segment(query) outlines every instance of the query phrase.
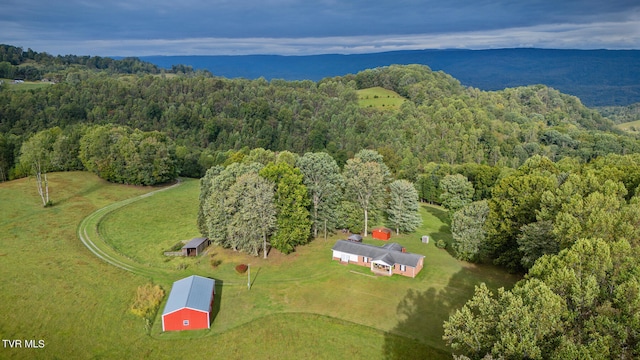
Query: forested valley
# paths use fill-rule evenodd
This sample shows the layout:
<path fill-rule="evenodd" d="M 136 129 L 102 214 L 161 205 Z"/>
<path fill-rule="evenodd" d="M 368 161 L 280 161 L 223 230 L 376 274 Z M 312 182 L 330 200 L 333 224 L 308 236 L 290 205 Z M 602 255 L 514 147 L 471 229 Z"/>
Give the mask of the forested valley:
<path fill-rule="evenodd" d="M 148 185 L 170 182 L 179 176 L 203 178 L 198 227 L 219 245 L 258 254 L 272 234 L 271 244 L 286 254 L 318 234 L 319 226 L 367 231 L 367 220 L 399 226 L 408 232 L 415 228 L 415 219 L 392 223 L 402 212 L 394 212 L 392 200 L 406 198 L 439 204 L 449 211 L 454 241 L 449 245 L 458 258 L 472 262 L 492 262 L 526 276 L 514 288 L 493 294 L 481 284 L 472 299 L 445 323 L 445 339 L 456 353 L 472 358 L 634 358 L 640 356 L 640 267 L 637 263 L 640 240 L 640 141 L 635 135 L 617 130 L 611 120 L 582 105 L 579 99 L 541 85 L 487 92 L 465 87 L 449 75 L 418 65 L 384 67 L 314 82 L 304 81 L 225 79 L 201 72 L 186 71 L 171 73 L 141 70 L 126 74 L 78 65 L 65 67 L 58 83 L 30 90 L 11 90 L 6 82 L 0 89 L 0 181 L 31 175 L 50 171 L 87 170 L 113 182 Z M 361 106 L 359 91 L 376 87 L 392 90 L 406 100 L 399 106 Z M 377 178 L 374 191 L 386 204 L 359 202 L 357 190 L 371 186 L 354 180 Z M 257 216 L 254 228 L 246 226 L 253 202 L 270 213 Z M 319 200 L 312 195 L 324 188 L 332 195 Z M 242 242 L 244 238 L 259 238 L 262 242 Z M 224 222 L 224 232 L 211 232 Z M 315 180 L 312 174 L 326 174 Z"/>

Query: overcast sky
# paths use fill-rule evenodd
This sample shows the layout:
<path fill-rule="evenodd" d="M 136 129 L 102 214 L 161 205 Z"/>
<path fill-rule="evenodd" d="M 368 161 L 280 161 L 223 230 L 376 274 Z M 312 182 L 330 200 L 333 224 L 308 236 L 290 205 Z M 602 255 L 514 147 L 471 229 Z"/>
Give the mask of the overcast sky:
<path fill-rule="evenodd" d="M 396 50 L 461 48 L 474 49 L 529 47 L 572 49 L 640 49 L 640 0 L 333 0 L 0 0 L 0 42 L 51 54 L 68 54 L 109 56 L 259 54 L 301 55 L 335 53 L 343 54 L 376 52 Z"/>

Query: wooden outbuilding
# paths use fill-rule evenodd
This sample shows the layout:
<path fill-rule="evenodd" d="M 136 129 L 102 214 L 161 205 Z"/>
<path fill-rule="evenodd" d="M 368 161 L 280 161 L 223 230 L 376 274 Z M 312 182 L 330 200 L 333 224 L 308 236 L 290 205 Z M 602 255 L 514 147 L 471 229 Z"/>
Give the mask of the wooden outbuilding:
<path fill-rule="evenodd" d="M 182 247 L 183 256 L 197 256 L 201 254 L 210 244 L 210 240 L 207 238 L 194 238 Z"/>
<path fill-rule="evenodd" d="M 214 300 L 215 290 L 215 280 L 195 275 L 174 282 L 162 315 L 162 323 L 163 331 L 174 331 L 187 330 L 206 329 L 210 328 L 210 317 Z"/>
<path fill-rule="evenodd" d="M 387 228 L 377 228 L 372 231 L 372 236 L 373 238 L 386 241 L 390 239 L 391 235 L 391 230 Z"/>

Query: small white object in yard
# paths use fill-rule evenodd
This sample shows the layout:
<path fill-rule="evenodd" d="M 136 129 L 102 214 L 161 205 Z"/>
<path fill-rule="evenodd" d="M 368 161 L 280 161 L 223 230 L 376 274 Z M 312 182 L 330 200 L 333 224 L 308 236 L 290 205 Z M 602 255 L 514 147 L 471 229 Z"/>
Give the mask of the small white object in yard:
<path fill-rule="evenodd" d="M 424 243 L 428 244 L 429 242 L 429 236 L 427 235 L 423 236 L 422 237 L 422 243 Z"/>

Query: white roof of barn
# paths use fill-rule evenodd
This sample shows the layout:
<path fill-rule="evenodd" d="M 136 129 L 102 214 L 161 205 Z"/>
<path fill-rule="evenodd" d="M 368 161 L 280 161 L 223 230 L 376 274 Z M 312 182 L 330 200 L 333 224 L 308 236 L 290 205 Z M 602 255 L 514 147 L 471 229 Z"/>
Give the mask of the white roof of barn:
<path fill-rule="evenodd" d="M 201 311 L 208 312 L 209 310 L 214 291 L 215 284 L 215 280 L 195 275 L 174 282 L 173 286 L 163 312 L 163 316 L 183 308 L 188 308 Z"/>

